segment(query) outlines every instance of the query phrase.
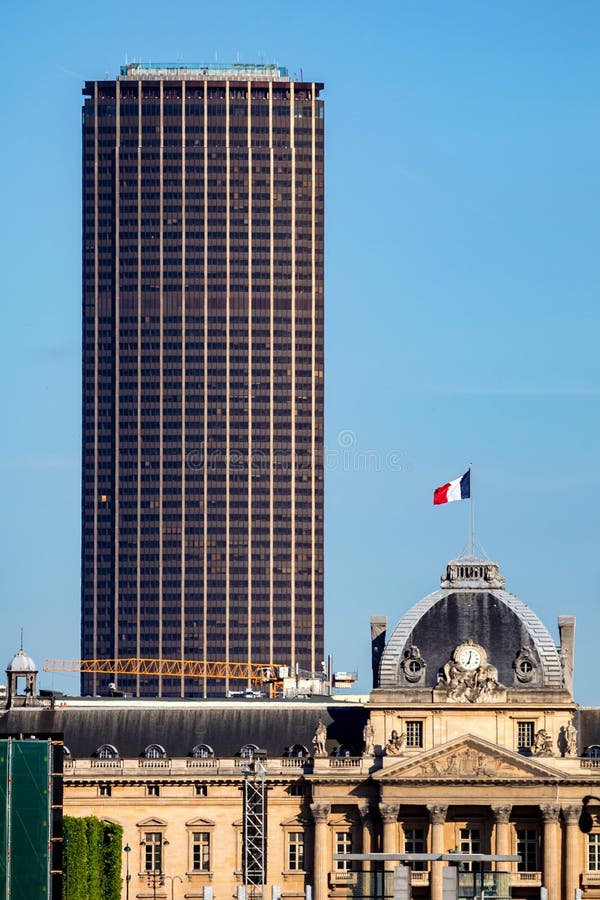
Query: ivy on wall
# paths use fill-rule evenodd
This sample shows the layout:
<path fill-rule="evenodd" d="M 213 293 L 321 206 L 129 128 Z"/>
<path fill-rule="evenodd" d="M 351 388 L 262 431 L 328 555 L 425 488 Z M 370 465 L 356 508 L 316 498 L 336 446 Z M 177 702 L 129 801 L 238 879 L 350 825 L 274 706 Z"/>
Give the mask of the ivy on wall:
<path fill-rule="evenodd" d="M 118 825 L 106 823 L 94 817 L 84 818 L 65 816 L 63 820 L 63 900 L 119 900 L 121 893 L 121 873 L 123 828 Z"/>

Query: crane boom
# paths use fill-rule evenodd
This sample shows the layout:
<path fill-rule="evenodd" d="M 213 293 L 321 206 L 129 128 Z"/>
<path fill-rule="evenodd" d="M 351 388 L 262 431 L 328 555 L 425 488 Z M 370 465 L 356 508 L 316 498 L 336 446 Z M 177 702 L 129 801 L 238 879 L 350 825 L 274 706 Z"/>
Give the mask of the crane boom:
<path fill-rule="evenodd" d="M 243 662 L 213 662 L 197 660 L 138 658 L 119 658 L 117 659 L 90 659 L 86 660 L 46 659 L 43 666 L 43 671 L 60 671 L 82 673 L 118 675 L 141 675 L 162 677 L 171 676 L 198 678 L 241 680 L 262 683 L 275 681 L 278 666 Z"/>

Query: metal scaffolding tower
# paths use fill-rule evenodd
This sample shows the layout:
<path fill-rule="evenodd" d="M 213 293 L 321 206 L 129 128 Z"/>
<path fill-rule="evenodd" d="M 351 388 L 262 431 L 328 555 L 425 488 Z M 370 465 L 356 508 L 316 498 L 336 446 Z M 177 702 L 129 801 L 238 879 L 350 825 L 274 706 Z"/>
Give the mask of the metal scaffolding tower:
<path fill-rule="evenodd" d="M 266 881 L 266 788 L 265 784 L 266 766 L 266 754 L 259 752 L 248 760 L 248 766 L 244 774 L 243 819 L 243 876 L 246 896 L 246 900 L 262 900 Z"/>

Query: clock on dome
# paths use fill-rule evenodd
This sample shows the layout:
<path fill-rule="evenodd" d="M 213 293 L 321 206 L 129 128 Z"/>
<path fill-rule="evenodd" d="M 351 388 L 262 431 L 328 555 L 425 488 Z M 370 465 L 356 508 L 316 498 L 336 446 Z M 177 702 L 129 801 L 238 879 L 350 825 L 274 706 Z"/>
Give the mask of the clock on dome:
<path fill-rule="evenodd" d="M 487 655 L 484 649 L 470 640 L 456 647 L 453 656 L 455 663 L 464 670 L 469 671 L 475 671 L 487 662 Z"/>
<path fill-rule="evenodd" d="M 457 657 L 457 661 L 464 669 L 471 670 L 479 668 L 481 661 L 481 655 L 478 650 L 472 647 L 463 647 Z"/>

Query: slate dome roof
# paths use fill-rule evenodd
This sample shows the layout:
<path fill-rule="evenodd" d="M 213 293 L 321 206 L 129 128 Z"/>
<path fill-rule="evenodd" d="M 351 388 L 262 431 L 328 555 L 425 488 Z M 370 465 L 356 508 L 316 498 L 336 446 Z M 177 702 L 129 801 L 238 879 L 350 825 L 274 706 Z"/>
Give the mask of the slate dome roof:
<path fill-rule="evenodd" d="M 6 668 L 6 672 L 21 673 L 36 673 L 38 670 L 36 664 L 30 656 L 26 654 L 22 647 L 18 651 L 9 662 Z"/>
<path fill-rule="evenodd" d="M 441 580 L 441 587 L 415 604 L 400 620 L 386 644 L 379 664 L 379 688 L 394 689 L 416 687 L 432 689 L 436 687 L 440 672 L 462 642 L 471 641 L 485 648 L 489 661 L 498 671 L 498 682 L 510 689 L 560 689 L 564 687 L 563 671 L 558 650 L 549 632 L 535 613 L 517 597 L 504 589 L 505 582 L 495 562 L 477 557 L 463 557 L 450 562 Z M 424 664 L 423 675 L 417 685 L 405 677 L 404 661 L 417 654 Z M 526 679 L 518 677 L 518 660 L 524 655 L 531 663 L 531 671 Z"/>

